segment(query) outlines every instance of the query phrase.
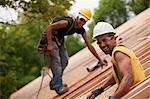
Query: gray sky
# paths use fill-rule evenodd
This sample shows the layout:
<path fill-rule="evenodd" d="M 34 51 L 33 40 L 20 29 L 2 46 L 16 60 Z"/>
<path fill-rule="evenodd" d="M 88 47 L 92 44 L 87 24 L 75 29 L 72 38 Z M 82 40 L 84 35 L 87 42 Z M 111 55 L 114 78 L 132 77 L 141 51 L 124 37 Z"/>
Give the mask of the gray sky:
<path fill-rule="evenodd" d="M 76 15 L 77 12 L 79 12 L 79 10 L 83 8 L 87 8 L 91 10 L 93 15 L 94 9 L 95 8 L 99 5 L 98 4 L 99 0 L 75 0 L 75 2 L 71 8 L 70 12 L 68 13 L 75 15 Z"/>

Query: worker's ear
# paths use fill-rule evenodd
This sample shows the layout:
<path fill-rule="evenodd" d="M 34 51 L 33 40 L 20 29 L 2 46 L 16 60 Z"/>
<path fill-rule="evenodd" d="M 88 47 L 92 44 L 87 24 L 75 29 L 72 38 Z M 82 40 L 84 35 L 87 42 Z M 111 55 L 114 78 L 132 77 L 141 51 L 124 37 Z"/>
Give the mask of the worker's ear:
<path fill-rule="evenodd" d="M 116 36 L 112 36 L 111 39 L 112 40 L 116 40 L 118 38 Z"/>
<path fill-rule="evenodd" d="M 119 36 L 114 36 L 115 41 L 118 37 Z"/>

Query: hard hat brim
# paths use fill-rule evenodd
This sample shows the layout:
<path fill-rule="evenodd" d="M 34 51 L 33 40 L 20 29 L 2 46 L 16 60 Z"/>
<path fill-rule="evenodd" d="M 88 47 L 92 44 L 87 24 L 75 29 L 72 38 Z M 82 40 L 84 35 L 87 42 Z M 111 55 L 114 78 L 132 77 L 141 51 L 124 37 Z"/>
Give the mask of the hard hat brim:
<path fill-rule="evenodd" d="M 98 35 L 94 35 L 92 39 L 95 40 L 97 39 L 95 39 L 97 36 L 101 36 L 107 34 L 114 34 L 115 35 L 116 34 L 115 31 L 104 31 L 106 32 L 102 32 L 101 35 L 97 34 Z"/>

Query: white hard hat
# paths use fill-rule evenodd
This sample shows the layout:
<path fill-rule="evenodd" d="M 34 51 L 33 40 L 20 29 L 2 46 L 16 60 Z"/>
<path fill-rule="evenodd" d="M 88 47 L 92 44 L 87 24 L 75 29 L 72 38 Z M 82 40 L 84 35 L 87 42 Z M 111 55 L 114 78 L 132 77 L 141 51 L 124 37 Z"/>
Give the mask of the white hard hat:
<path fill-rule="evenodd" d="M 109 33 L 113 33 L 116 34 L 115 31 L 115 30 L 112 25 L 106 22 L 98 22 L 94 28 L 93 33 L 93 38 L 97 37 L 97 36 Z"/>

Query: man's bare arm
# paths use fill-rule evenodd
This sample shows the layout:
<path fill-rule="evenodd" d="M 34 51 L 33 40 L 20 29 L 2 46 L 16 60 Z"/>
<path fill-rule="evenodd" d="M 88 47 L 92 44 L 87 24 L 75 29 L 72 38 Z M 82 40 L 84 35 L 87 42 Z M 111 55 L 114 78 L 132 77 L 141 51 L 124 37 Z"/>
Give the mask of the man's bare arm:
<path fill-rule="evenodd" d="M 48 26 L 46 33 L 47 35 L 48 44 L 50 44 L 51 46 L 52 36 L 53 31 L 55 31 L 55 30 L 63 28 L 67 26 L 68 22 L 69 21 L 63 20 L 60 21 L 56 22 L 49 25 Z"/>
<path fill-rule="evenodd" d="M 57 30 L 58 29 L 65 28 L 67 26 L 68 22 L 69 21 L 63 20 L 56 22 L 49 25 L 46 32 L 48 45 L 47 49 L 49 53 L 53 54 L 54 53 L 54 49 L 52 45 L 52 35 L 53 31 Z"/>
<path fill-rule="evenodd" d="M 125 95 L 129 90 L 133 83 L 132 68 L 131 60 L 130 59 L 127 55 L 120 52 L 116 52 L 115 55 L 115 61 L 116 59 L 118 66 L 119 64 L 119 70 L 121 71 L 123 78 L 121 81 L 121 82 L 118 87 L 118 88 L 114 94 L 113 96 L 116 98 L 119 98 Z"/>
<path fill-rule="evenodd" d="M 98 55 L 96 51 L 89 41 L 87 36 L 86 33 L 83 33 L 82 36 L 85 42 L 85 43 L 90 51 L 99 61 L 102 65 L 104 64 L 100 57 Z"/>
<path fill-rule="evenodd" d="M 112 86 L 117 83 L 115 81 L 112 73 L 109 78 L 108 76 L 106 83 L 105 81 L 103 85 L 102 83 L 101 87 L 104 89 L 110 86 Z"/>

